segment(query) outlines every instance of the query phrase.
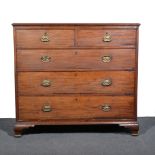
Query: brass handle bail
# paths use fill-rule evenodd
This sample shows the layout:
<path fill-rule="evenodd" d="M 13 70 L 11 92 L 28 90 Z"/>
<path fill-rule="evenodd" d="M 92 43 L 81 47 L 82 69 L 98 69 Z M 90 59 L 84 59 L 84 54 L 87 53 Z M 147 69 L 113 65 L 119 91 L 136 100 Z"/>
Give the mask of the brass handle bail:
<path fill-rule="evenodd" d="M 106 79 L 102 81 L 101 85 L 104 86 L 108 86 L 112 85 L 112 80 L 110 79 Z"/>
<path fill-rule="evenodd" d="M 43 112 L 48 112 L 52 111 L 52 109 L 50 105 L 44 105 L 42 109 Z"/>
<path fill-rule="evenodd" d="M 107 104 L 103 105 L 102 104 L 101 109 L 105 112 L 107 112 L 111 110 L 111 106 Z"/>
<path fill-rule="evenodd" d="M 41 59 L 42 62 L 50 62 L 51 61 L 51 57 L 47 56 L 42 56 Z"/>
<path fill-rule="evenodd" d="M 49 42 L 50 41 L 49 38 L 48 33 L 46 32 L 42 35 L 41 40 L 43 42 Z"/>
<path fill-rule="evenodd" d="M 112 56 L 106 55 L 102 57 L 102 61 L 105 63 L 107 63 L 111 61 L 112 60 Z"/>
<path fill-rule="evenodd" d="M 107 32 L 106 32 L 103 38 L 103 41 L 106 42 L 111 42 L 112 40 L 112 39 L 111 35 Z"/>
<path fill-rule="evenodd" d="M 43 80 L 41 84 L 41 86 L 46 87 L 52 86 L 51 85 L 51 81 L 49 80 Z"/>

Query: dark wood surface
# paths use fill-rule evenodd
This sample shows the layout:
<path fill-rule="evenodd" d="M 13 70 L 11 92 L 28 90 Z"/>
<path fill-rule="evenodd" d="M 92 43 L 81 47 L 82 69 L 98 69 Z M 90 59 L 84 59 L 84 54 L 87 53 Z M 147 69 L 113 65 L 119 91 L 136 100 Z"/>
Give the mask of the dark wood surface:
<path fill-rule="evenodd" d="M 18 50 L 17 53 L 17 70 L 20 71 L 75 71 L 79 70 L 83 71 L 92 70 L 92 71 L 97 70 L 134 70 L 135 68 L 135 50 L 133 49 L 87 49 L 83 50 L 83 49 L 79 50 L 75 49 L 69 50 L 50 50 L 52 49 L 46 50 L 37 50 L 33 49 L 35 50 Z M 104 56 L 111 56 L 112 58 L 110 62 L 103 62 L 102 57 Z M 51 58 L 52 59 L 48 62 L 42 62 L 41 57 L 44 57 L 42 56 L 47 56 Z"/>
<path fill-rule="evenodd" d="M 103 119 L 108 118 L 115 119 L 126 118 L 130 119 L 133 118 L 134 108 L 134 97 L 132 96 L 92 96 L 94 95 L 82 96 L 77 95 L 73 96 L 56 96 L 50 97 L 44 96 L 46 97 L 40 96 L 36 97 L 24 96 L 20 96 L 19 99 L 19 108 L 20 112 L 19 117 L 20 120 L 29 121 L 38 121 L 42 120 L 49 121 L 57 119 L 83 119 L 87 118 L 94 119 Z M 111 110 L 108 112 L 103 111 L 101 107 L 108 103 L 110 107 L 111 105 Z M 42 109 L 44 105 L 46 105 L 50 106 L 52 110 L 49 112 L 43 112 Z"/>
<path fill-rule="evenodd" d="M 77 35 L 77 46 L 86 47 L 111 47 L 109 48 L 120 47 L 118 48 L 127 47 L 134 48 L 135 46 L 136 38 L 135 40 L 136 36 L 135 30 L 120 30 L 112 29 L 114 30 L 109 29 L 101 30 L 84 30 L 82 28 L 78 30 Z M 106 32 L 112 36 L 112 41 L 110 42 L 103 42 L 103 37 Z"/>
<path fill-rule="evenodd" d="M 11 25 L 16 26 L 27 26 L 25 27 L 30 26 L 53 26 L 51 27 L 56 26 L 124 26 L 122 27 L 129 26 L 136 26 L 136 27 L 140 25 L 140 23 L 14 23 Z"/>
<path fill-rule="evenodd" d="M 111 71 L 103 71 L 105 72 L 99 71 L 101 72 L 34 72 L 19 72 L 18 75 L 18 94 L 21 95 L 48 95 L 64 93 L 67 94 L 76 93 L 80 93 L 88 94 L 86 93 L 107 94 L 112 94 L 110 95 L 117 94 L 125 95 L 127 94 L 129 95 L 134 94 L 134 72 L 121 71 L 117 72 Z M 48 87 L 44 87 L 41 85 L 43 80 L 50 80 L 52 85 Z M 109 86 L 102 86 L 102 82 L 107 79 L 110 79 L 113 83 Z"/>
<path fill-rule="evenodd" d="M 73 47 L 74 45 L 74 31 L 72 30 L 48 30 L 44 29 L 46 30 L 19 30 L 16 32 L 17 38 L 17 47 L 20 48 L 47 48 L 58 47 L 56 48 L 65 47 Z M 42 36 L 44 33 L 48 33 L 49 38 L 49 42 L 41 42 L 40 40 Z"/>
<path fill-rule="evenodd" d="M 63 30 L 61 29 L 57 30 L 49 29 L 45 28 L 44 30 L 18 30 L 16 31 L 17 39 L 17 47 L 20 48 L 60 48 L 65 47 L 63 48 L 70 47 L 74 47 L 74 45 L 77 45 L 77 47 L 102 47 L 107 48 L 105 47 L 116 48 L 125 48 L 123 47 L 130 48 L 135 48 L 136 38 L 136 30 L 119 30 L 115 29 L 95 30 L 89 29 L 78 28 L 76 33 L 74 33 L 74 29 L 72 30 Z M 109 33 L 112 37 L 112 41 L 110 42 L 103 42 L 103 37 L 105 33 Z M 49 41 L 50 42 L 41 42 L 40 40 L 42 36 L 44 33 L 48 33 Z"/>
<path fill-rule="evenodd" d="M 129 23 L 85 24 L 47 24 L 33 24 L 15 23 L 14 26 L 15 73 L 16 101 L 16 116 L 15 135 L 20 136 L 23 129 L 36 126 L 34 125 L 41 125 L 88 124 L 118 124 L 130 129 L 133 135 L 137 135 L 139 127 L 137 121 L 137 102 L 138 50 L 138 30 L 139 24 L 135 23 Z M 106 32 L 110 34 L 112 38 L 111 42 L 104 42 L 103 37 Z M 52 108 L 52 112 L 43 112 L 42 108 L 45 104 L 49 104 Z M 109 86 L 102 86 L 101 84 L 104 79 L 111 79 L 113 83 Z M 110 62 L 106 63 L 101 60 L 104 55 L 109 55 L 113 58 Z M 40 86 L 43 80 L 51 80 L 51 86 L 47 87 Z M 111 105 L 111 110 L 106 112 L 99 108 L 105 104 Z M 44 33 L 48 33 L 49 42 L 41 42 L 41 38 Z M 41 62 L 41 56 L 47 56 L 51 57 L 51 62 Z"/>

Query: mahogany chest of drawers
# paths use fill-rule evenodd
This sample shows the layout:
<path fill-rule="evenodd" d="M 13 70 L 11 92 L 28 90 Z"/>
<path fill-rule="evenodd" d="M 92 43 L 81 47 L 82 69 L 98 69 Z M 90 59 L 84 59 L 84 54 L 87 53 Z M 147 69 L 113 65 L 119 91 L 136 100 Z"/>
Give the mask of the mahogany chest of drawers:
<path fill-rule="evenodd" d="M 13 24 L 14 32 L 15 62 L 16 112 L 15 136 L 21 136 L 23 129 L 36 126 L 34 125 L 85 125 L 108 124 L 117 124 L 130 129 L 132 135 L 138 135 L 137 110 L 137 82 L 138 50 L 138 30 L 139 24 L 55 24 L 20 24 Z"/>

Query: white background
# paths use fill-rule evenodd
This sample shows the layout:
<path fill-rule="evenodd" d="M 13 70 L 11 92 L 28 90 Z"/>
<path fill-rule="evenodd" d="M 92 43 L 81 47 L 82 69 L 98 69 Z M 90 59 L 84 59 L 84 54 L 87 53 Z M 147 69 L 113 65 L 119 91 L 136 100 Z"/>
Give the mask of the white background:
<path fill-rule="evenodd" d="M 155 7 L 154 0 L 89 0 L 1 0 L 0 3 L 0 75 L 0 117 L 15 117 L 14 84 L 14 65 L 13 36 L 13 32 L 11 24 L 15 22 L 20 23 L 18 22 L 49 23 L 54 23 L 52 22 L 61 23 L 114 23 L 128 23 L 132 22 L 141 23 L 140 30 L 139 61 L 139 65 L 138 108 L 138 116 L 155 116 L 155 60 Z"/>

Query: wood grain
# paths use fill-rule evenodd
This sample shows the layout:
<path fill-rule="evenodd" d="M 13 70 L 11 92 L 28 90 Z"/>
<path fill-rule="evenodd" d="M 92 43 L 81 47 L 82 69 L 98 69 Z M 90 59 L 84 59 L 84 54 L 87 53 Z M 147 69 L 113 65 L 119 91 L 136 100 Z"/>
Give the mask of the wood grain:
<path fill-rule="evenodd" d="M 133 118 L 134 106 L 133 108 L 134 97 L 132 96 L 115 96 L 117 97 L 111 96 L 60 96 L 46 97 L 48 96 L 42 97 L 40 96 L 36 97 L 32 97 L 20 96 L 19 99 L 19 111 L 20 109 L 19 119 L 25 121 L 36 121 L 44 120 L 48 121 L 54 119 L 84 119 L 88 118 L 95 119 L 116 118 L 114 119 L 123 118 L 129 119 Z M 107 112 L 104 112 L 101 107 L 101 106 L 107 104 L 111 106 L 111 110 Z M 48 112 L 43 112 L 42 109 L 44 105 L 50 105 L 52 109 L 52 111 Z"/>
<path fill-rule="evenodd" d="M 17 48 L 47 48 L 58 47 L 56 48 L 65 47 L 70 47 L 74 46 L 74 31 L 72 30 L 49 30 L 43 29 L 45 30 L 16 30 L 17 40 Z M 45 32 L 48 33 L 49 39 L 51 41 L 47 42 L 41 42 L 41 38 L 44 34 Z"/>
<path fill-rule="evenodd" d="M 17 71 L 71 71 L 84 70 L 82 71 L 89 70 L 91 71 L 96 70 L 134 70 L 135 68 L 135 50 L 133 49 L 100 49 L 91 50 L 93 49 L 83 50 L 53 50 L 49 49 L 51 50 L 18 50 L 17 53 Z M 102 61 L 102 56 L 111 56 L 112 58 L 111 62 L 106 63 Z M 51 57 L 51 61 L 49 62 L 42 62 L 41 59 L 42 56 L 47 56 Z"/>
<path fill-rule="evenodd" d="M 36 125 L 73 125 L 118 124 L 131 130 L 132 135 L 138 135 L 137 108 L 137 88 L 138 66 L 138 32 L 139 24 L 135 23 L 65 23 L 61 24 L 57 23 L 25 23 L 13 23 L 14 32 L 15 70 L 16 115 L 15 136 L 21 136 L 23 130 Z M 112 56 L 112 61 L 108 63 L 103 63 L 101 59 L 102 55 L 108 55 Z M 112 42 L 103 42 L 103 35 L 107 32 L 112 36 Z M 41 37 L 47 31 L 50 41 L 46 43 L 41 42 Z M 111 108 L 110 112 L 104 112 L 100 106 L 105 104 L 110 104 Z M 40 58 L 45 55 L 50 56 L 51 58 L 51 62 L 47 63 L 42 62 Z M 101 83 L 106 79 L 112 79 L 112 86 L 102 86 Z M 49 105 L 52 107 L 52 111 L 46 113 L 41 110 L 44 105 Z M 49 87 L 40 86 L 43 80 L 51 80 L 51 86 Z"/>
<path fill-rule="evenodd" d="M 77 33 L 77 42 L 78 46 L 85 47 L 105 47 L 109 47 L 113 48 L 118 47 L 120 48 L 125 47 L 135 48 L 136 44 L 136 30 L 116 30 L 112 29 L 100 30 L 87 30 L 79 29 L 79 31 Z M 111 35 L 112 39 L 112 41 L 110 42 L 104 42 L 103 40 L 103 36 L 104 36 L 106 32 Z"/>
<path fill-rule="evenodd" d="M 72 93 L 84 93 L 115 94 L 133 94 L 134 92 L 134 72 L 122 71 L 115 71 L 117 72 L 110 71 L 107 71 L 103 72 L 43 72 L 19 72 L 18 75 L 18 94 L 21 95 L 49 95 L 57 93 L 63 93 L 67 94 Z M 101 83 L 106 79 L 111 79 L 112 81 L 112 85 L 110 86 L 102 86 Z M 47 87 L 40 86 L 43 80 L 51 80 L 51 86 Z"/>

